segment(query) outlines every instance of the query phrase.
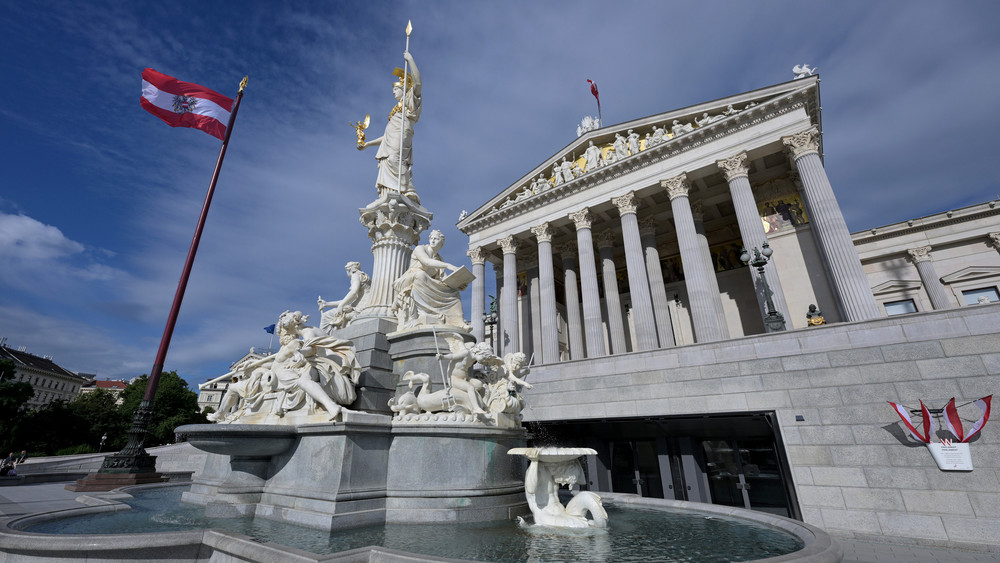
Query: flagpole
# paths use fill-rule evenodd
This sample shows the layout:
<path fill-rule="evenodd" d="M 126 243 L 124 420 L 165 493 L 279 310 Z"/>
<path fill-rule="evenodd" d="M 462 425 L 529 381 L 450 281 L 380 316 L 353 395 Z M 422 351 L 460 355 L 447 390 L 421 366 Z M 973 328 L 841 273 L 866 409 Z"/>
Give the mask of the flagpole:
<path fill-rule="evenodd" d="M 401 116 L 400 139 L 399 158 L 398 162 L 397 181 L 397 190 L 401 195 L 403 192 L 403 148 L 405 136 L 406 120 L 407 74 L 408 76 L 408 61 L 404 58 L 404 66 L 402 80 L 403 89 L 400 103 L 401 107 L 400 118 Z M 408 52 L 408 47 L 412 26 L 411 21 L 409 20 L 405 30 L 406 38 L 404 53 Z"/>
<path fill-rule="evenodd" d="M 173 302 L 154 363 L 151 370 L 144 396 L 135 414 L 129 434 L 129 440 L 124 449 L 105 458 L 99 473 L 146 473 L 155 471 L 155 457 L 147 454 L 142 448 L 152 414 L 152 406 L 176 322 L 214 193 L 245 87 L 249 77 L 244 77 L 240 84 L 217 161 L 176 291 Z"/>

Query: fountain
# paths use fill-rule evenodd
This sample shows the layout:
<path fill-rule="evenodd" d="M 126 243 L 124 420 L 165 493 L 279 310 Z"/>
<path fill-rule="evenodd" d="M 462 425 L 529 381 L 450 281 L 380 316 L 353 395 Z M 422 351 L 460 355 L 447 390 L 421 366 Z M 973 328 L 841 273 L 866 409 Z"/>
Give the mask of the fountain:
<path fill-rule="evenodd" d="M 4 553 L 17 553 L 18 561 L 49 558 L 210 560 L 277 561 L 294 555 L 279 545 L 258 543 L 242 534 L 273 537 L 285 544 L 301 534 L 287 525 L 306 527 L 329 543 L 318 551 L 356 550 L 351 557 L 396 561 L 472 556 L 500 560 L 549 559 L 573 552 L 572 559 L 614 560 L 614 549 L 634 549 L 638 541 L 614 526 L 617 514 L 630 523 L 629 510 L 608 515 L 599 496 L 584 490 L 563 505 L 558 486 L 584 482 L 578 457 L 597 453 L 584 448 L 526 448 L 526 431 L 521 427 L 522 389 L 530 387 L 525 354 L 495 355 L 488 344 L 476 343 L 463 316 L 460 293 L 473 278 L 469 270 L 442 260 L 443 234 L 431 230 L 427 244 L 417 246 L 421 232 L 429 229 L 433 214 L 421 205 L 410 174 L 413 128 L 420 116 L 422 79 L 410 52 L 406 52 L 404 69 L 396 69 L 395 104 L 383 136 L 366 142 L 367 119 L 356 124 L 359 150 L 378 145 L 377 200 L 358 210 L 372 242 L 373 266 L 370 278 L 356 261 L 346 265 L 351 288 L 340 301 L 319 300 L 320 327 L 308 326 L 309 317 L 298 311 L 284 311 L 276 322 L 281 346 L 275 355 L 242 363 L 218 379 L 231 381 L 213 424 L 181 426 L 176 432 L 208 455 L 204 468 L 180 496 L 187 509 L 169 500 L 153 500 L 155 524 L 144 520 L 137 528 L 173 530 L 155 534 L 101 536 L 96 533 L 131 529 L 144 511 L 137 492 L 135 515 L 119 502 L 130 494 L 81 498 L 89 506 L 73 512 L 115 512 L 92 527 L 59 520 L 68 513 L 31 516 L 0 524 L 0 563 Z M 822 531 L 779 517 L 752 515 L 771 536 L 789 541 L 782 554 L 799 548 L 814 561 L 837 561 L 838 549 Z M 706 521 L 728 522 L 733 509 L 707 506 L 704 512 L 677 516 L 704 528 Z M 516 538 L 506 554 L 466 547 L 470 539 L 506 545 Z M 675 525 L 656 520 L 664 509 L 689 503 L 648 503 L 656 530 Z M 91 534 L 86 536 L 37 536 L 34 530 Z M 373 537 L 421 556 L 372 545 Z M 433 537 L 430 548 L 401 541 Z M 438 539 L 445 534 L 461 538 L 457 548 Z M 648 560 L 664 553 L 664 544 L 653 544 Z M 531 461 L 523 480 L 519 454 Z M 710 531 L 705 544 L 711 550 L 716 532 Z M 340 536 L 356 538 L 349 543 L 333 543 Z M 166 521 L 189 522 L 178 530 Z M 629 504 L 636 499 L 615 498 L 613 503 Z M 584 542 L 578 556 L 570 544 Z M 530 511 L 534 524 L 523 521 Z"/>

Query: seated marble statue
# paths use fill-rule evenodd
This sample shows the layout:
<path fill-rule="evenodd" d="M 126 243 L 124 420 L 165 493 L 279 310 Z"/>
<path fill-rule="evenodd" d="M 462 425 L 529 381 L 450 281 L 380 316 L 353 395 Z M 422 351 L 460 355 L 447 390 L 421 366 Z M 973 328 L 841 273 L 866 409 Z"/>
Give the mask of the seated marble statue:
<path fill-rule="evenodd" d="M 531 389 L 532 385 L 523 380 L 531 369 L 527 365 L 529 360 L 523 352 L 507 353 L 502 360 L 495 357 L 478 361 L 494 371 L 500 371 L 497 377 L 487 385 L 485 402 L 490 413 L 504 413 L 516 415 L 520 414 L 524 407 L 524 401 L 519 392 L 519 388 Z"/>
<path fill-rule="evenodd" d="M 349 291 L 340 301 L 324 301 L 320 295 L 317 300 L 318 307 L 322 314 L 320 328 L 328 333 L 332 330 L 343 328 L 355 317 L 359 305 L 370 287 L 371 283 L 369 276 L 362 271 L 359 262 L 353 261 L 346 264 L 345 269 L 351 281 Z"/>
<path fill-rule="evenodd" d="M 439 230 L 433 230 L 428 237 L 428 244 L 418 246 L 412 251 L 410 267 L 393 284 L 396 295 L 393 305 L 393 311 L 397 318 L 399 331 L 420 326 L 448 325 L 468 330 L 463 314 L 460 291 L 444 283 L 446 272 L 458 270 L 459 267 L 443 261 L 439 253 L 445 242 L 445 237 Z"/>

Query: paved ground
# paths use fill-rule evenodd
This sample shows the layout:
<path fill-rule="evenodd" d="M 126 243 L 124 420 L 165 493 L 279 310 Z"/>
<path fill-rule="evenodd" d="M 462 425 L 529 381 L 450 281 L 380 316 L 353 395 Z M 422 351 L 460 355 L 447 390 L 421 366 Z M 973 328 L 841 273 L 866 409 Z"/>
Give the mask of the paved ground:
<path fill-rule="evenodd" d="M 844 563 L 1000 563 L 1000 554 L 992 554 L 951 549 L 933 548 L 887 543 L 878 543 L 844 540 L 837 540 L 843 549 L 845 556 Z M 71 508 L 81 506 L 74 499 L 81 494 L 63 489 L 67 482 L 0 487 L 0 516 L 12 517 L 36 512 Z M 101 493 L 90 493 L 95 497 Z"/>

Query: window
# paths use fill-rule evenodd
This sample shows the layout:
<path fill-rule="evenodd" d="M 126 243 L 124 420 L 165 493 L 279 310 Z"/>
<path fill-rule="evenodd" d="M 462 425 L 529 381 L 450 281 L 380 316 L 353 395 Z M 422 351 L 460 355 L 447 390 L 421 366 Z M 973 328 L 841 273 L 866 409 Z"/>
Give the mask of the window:
<path fill-rule="evenodd" d="M 888 316 L 891 316 L 918 312 L 913 299 L 902 300 L 884 303 L 884 307 Z"/>
<path fill-rule="evenodd" d="M 983 288 L 979 288 L 961 291 L 967 305 L 974 305 L 979 303 L 979 299 L 984 297 L 993 303 L 1000 302 L 1000 295 L 996 287 L 987 287 Z"/>

